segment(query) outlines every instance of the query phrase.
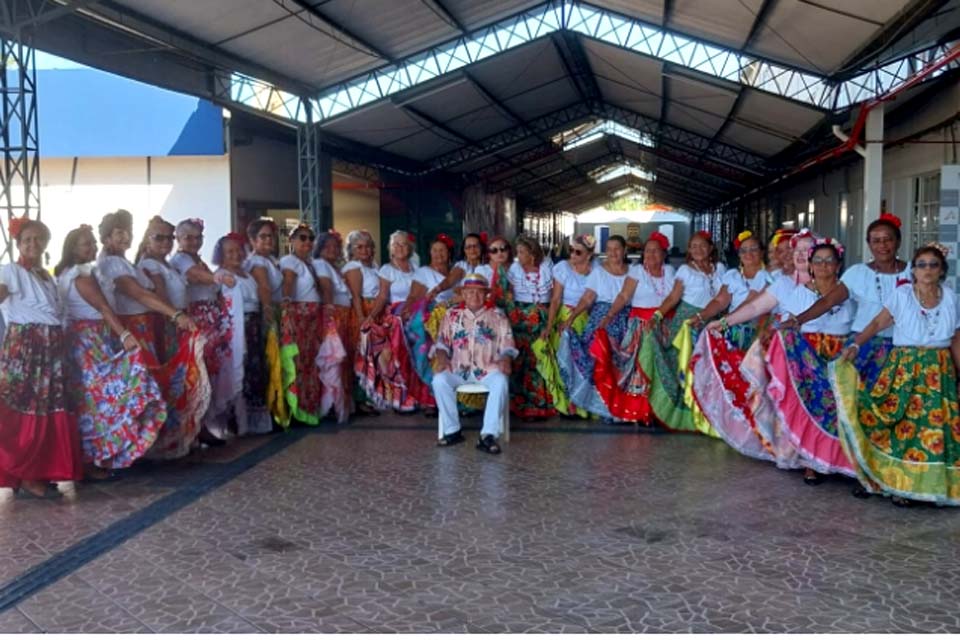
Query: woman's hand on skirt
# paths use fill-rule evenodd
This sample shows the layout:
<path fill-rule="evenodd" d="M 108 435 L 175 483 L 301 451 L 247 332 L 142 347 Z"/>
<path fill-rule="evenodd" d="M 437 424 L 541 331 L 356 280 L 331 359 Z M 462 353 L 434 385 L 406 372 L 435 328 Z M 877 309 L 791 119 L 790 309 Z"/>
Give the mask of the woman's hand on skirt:
<path fill-rule="evenodd" d="M 126 351 L 133 352 L 138 351 L 141 347 L 140 343 L 132 334 L 128 334 L 124 336 L 123 342 L 123 346 Z"/>
<path fill-rule="evenodd" d="M 842 359 L 848 362 L 854 361 L 859 351 L 858 347 L 851 345 L 843 349 L 841 356 Z"/>
<path fill-rule="evenodd" d="M 193 332 L 197 331 L 197 326 L 193 319 L 187 315 L 184 314 L 179 316 L 176 321 L 178 329 L 189 332 Z"/>
<path fill-rule="evenodd" d="M 710 322 L 706 326 L 706 330 L 712 334 L 716 336 L 721 336 L 723 329 L 723 323 L 719 320 L 715 320 Z"/>

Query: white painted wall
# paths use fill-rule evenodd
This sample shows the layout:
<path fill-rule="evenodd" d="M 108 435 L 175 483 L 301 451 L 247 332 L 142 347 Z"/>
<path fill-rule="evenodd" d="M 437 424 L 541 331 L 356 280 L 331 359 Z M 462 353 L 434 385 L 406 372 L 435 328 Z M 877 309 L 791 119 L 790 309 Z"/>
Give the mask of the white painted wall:
<path fill-rule="evenodd" d="M 48 250 L 51 267 L 60 259 L 63 238 L 68 231 L 84 223 L 96 228 L 104 214 L 123 207 L 134 215 L 134 233 L 133 248 L 128 256 L 132 261 L 136 247 L 142 238 L 147 221 L 156 214 L 175 224 L 184 218 L 197 217 L 204 219 L 206 243 L 202 251 L 203 258 L 209 261 L 215 240 L 231 230 L 230 164 L 228 156 L 183 156 L 151 158 L 149 174 L 147 158 L 78 158 L 74 175 L 74 160 L 70 158 L 42 158 L 40 165 L 42 218 L 54 233 Z"/>

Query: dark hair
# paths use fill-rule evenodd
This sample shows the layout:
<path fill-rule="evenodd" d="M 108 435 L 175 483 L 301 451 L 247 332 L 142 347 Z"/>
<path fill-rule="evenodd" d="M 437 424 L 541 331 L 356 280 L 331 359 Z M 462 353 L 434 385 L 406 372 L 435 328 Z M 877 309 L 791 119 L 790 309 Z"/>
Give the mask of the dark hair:
<path fill-rule="evenodd" d="M 486 262 L 487 254 L 487 244 L 478 233 L 467 233 L 463 239 L 460 248 L 460 259 L 466 260 L 465 245 L 468 239 L 475 238 L 480 245 L 481 252 L 480 255 L 480 263 L 482 264 Z"/>
<path fill-rule="evenodd" d="M 753 235 L 741 241 L 740 246 L 742 247 L 743 244 L 750 241 L 755 241 L 758 245 L 758 246 L 762 254 L 766 249 L 766 247 L 760 236 L 756 235 Z"/>
<path fill-rule="evenodd" d="M 98 227 L 99 239 L 101 242 L 105 242 L 115 229 L 128 230 L 132 235 L 133 220 L 132 215 L 128 210 L 118 209 L 117 211 L 104 215 Z"/>
<path fill-rule="evenodd" d="M 926 254 L 932 254 L 939 260 L 941 267 L 940 279 L 941 284 L 946 279 L 948 271 L 948 265 L 945 254 L 940 249 L 935 246 L 928 245 L 919 248 L 915 251 L 911 263 L 911 270 L 916 269 L 916 263 L 920 256 Z"/>
<path fill-rule="evenodd" d="M 717 246 L 712 237 L 706 234 L 706 232 L 697 232 L 692 234 L 688 240 L 685 260 L 687 264 L 690 264 L 692 260 L 690 253 L 690 246 L 695 239 L 701 239 L 708 243 L 710 248 L 709 259 L 714 265 L 718 264 L 720 260 Z"/>
<path fill-rule="evenodd" d="M 868 226 L 866 232 L 866 237 L 868 244 L 870 234 L 872 231 L 880 227 L 885 227 L 889 229 L 893 232 L 898 248 L 902 241 L 902 237 L 900 229 L 891 221 L 887 219 L 880 218 L 871 222 Z"/>
<path fill-rule="evenodd" d="M 813 271 L 812 262 L 813 255 L 818 251 L 825 249 L 830 250 L 838 266 L 838 276 L 843 267 L 843 257 L 840 253 L 837 247 L 831 244 L 815 244 L 809 251 L 808 272 L 812 275 Z"/>
<path fill-rule="evenodd" d="M 534 264 L 539 267 L 543 261 L 544 255 L 542 248 L 536 240 L 527 236 L 521 236 L 516 239 L 515 243 L 516 247 L 524 246 L 526 248 L 533 254 Z"/>
<path fill-rule="evenodd" d="M 145 230 L 144 235 L 138 247 L 133 264 L 137 264 L 146 252 L 148 242 L 151 231 L 150 227 L 156 224 L 161 224 L 170 228 L 171 232 L 175 229 L 174 225 L 160 217 L 159 215 L 155 215 L 149 220 Z"/>
<path fill-rule="evenodd" d="M 244 259 L 248 255 L 247 244 L 242 235 L 238 233 L 230 233 L 218 239 L 214 247 L 212 255 L 212 263 L 218 267 L 223 267 L 224 250 L 224 246 L 227 241 L 234 241 L 239 245 L 244 255 Z"/>
<path fill-rule="evenodd" d="M 14 240 L 19 244 L 22 234 L 27 230 L 33 228 L 38 229 L 41 235 L 41 239 L 44 245 L 48 244 L 51 238 L 51 233 L 49 228 L 41 221 L 37 219 L 25 219 L 21 224 L 14 237 Z"/>
<path fill-rule="evenodd" d="M 92 227 L 88 225 L 81 225 L 81 226 L 68 232 L 63 244 L 61 258 L 59 262 L 54 269 L 54 275 L 57 276 L 69 269 L 77 264 L 75 256 L 75 249 L 81 238 L 86 234 L 90 236 L 96 245 L 96 239 L 94 236 Z"/>
<path fill-rule="evenodd" d="M 322 252 L 324 247 L 329 240 L 335 239 L 342 249 L 343 241 L 342 237 L 337 233 L 328 231 L 317 234 L 314 245 L 313 252 L 313 258 L 322 258 Z"/>
<path fill-rule="evenodd" d="M 264 226 L 270 226 L 274 236 L 275 244 L 278 239 L 278 228 L 274 220 L 268 217 L 261 217 L 250 222 L 246 228 L 246 236 L 250 239 L 251 243 L 255 240 L 257 235 Z"/>
<path fill-rule="evenodd" d="M 627 246 L 627 241 L 623 236 L 618 234 L 615 234 L 608 237 L 607 242 L 615 241 L 620 243 L 625 250 Z"/>

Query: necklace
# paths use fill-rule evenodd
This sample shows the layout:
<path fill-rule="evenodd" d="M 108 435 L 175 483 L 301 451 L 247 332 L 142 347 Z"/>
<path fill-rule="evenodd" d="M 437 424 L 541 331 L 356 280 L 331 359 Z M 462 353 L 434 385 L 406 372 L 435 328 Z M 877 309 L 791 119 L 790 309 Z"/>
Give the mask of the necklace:
<path fill-rule="evenodd" d="M 816 295 L 817 301 L 824 297 L 815 281 L 811 280 L 811 282 L 807 286 L 813 290 Z M 831 316 L 837 314 L 840 310 L 840 306 L 836 305 L 831 308 L 830 312 Z"/>
<path fill-rule="evenodd" d="M 654 292 L 658 300 L 662 301 L 667 295 L 665 277 L 661 270 L 661 276 L 657 277 L 645 269 L 652 282 Z"/>
<path fill-rule="evenodd" d="M 939 324 L 940 310 L 940 303 L 942 296 L 942 290 L 938 285 L 936 296 L 934 297 L 933 304 L 929 304 L 924 299 L 918 287 L 914 285 L 914 292 L 920 306 L 920 311 L 927 337 L 934 337 Z"/>

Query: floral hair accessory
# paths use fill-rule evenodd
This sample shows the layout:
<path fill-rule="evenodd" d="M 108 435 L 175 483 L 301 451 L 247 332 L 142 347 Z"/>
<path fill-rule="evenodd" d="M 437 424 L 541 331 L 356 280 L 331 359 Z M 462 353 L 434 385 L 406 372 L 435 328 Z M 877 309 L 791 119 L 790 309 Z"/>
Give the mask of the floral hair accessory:
<path fill-rule="evenodd" d="M 21 218 L 13 217 L 9 219 L 8 226 L 8 230 L 11 238 L 18 239 L 20 234 L 27 223 L 31 221 L 28 215 L 24 214 Z"/>
<path fill-rule="evenodd" d="M 342 243 L 342 236 L 339 232 L 332 228 L 328 230 L 327 234 L 331 237 L 332 237 L 336 238 L 338 242 Z"/>
<path fill-rule="evenodd" d="M 241 234 L 237 232 L 233 231 L 228 233 L 224 236 L 225 239 L 232 240 L 238 243 L 243 248 L 246 244 L 246 238 Z"/>
<path fill-rule="evenodd" d="M 288 237 L 292 238 L 300 232 L 305 230 L 310 232 L 311 235 L 314 235 L 313 229 L 310 226 L 310 225 L 304 222 L 300 222 L 298 225 L 289 232 Z"/>
<path fill-rule="evenodd" d="M 739 251 L 740 248 L 743 242 L 746 240 L 754 237 L 752 231 L 748 230 L 740 232 L 734 240 L 733 243 L 735 250 Z"/>
<path fill-rule="evenodd" d="M 950 248 L 936 241 L 925 243 L 922 248 L 932 248 L 938 250 L 942 254 L 944 258 L 948 257 L 950 252 Z"/>
<path fill-rule="evenodd" d="M 815 251 L 824 247 L 832 247 L 837 253 L 838 257 L 842 260 L 844 255 L 845 249 L 843 245 L 836 239 L 831 237 L 824 237 L 815 239 L 814 245 L 808 250 L 808 259 L 812 256 Z"/>
<path fill-rule="evenodd" d="M 474 273 L 466 275 L 461 285 L 462 289 L 471 288 L 489 289 L 489 285 L 487 279 L 481 274 Z"/>
<path fill-rule="evenodd" d="M 415 244 L 416 240 L 415 236 L 412 232 L 408 232 L 407 237 L 409 243 L 411 244 Z"/>
<path fill-rule="evenodd" d="M 901 219 L 897 216 L 891 213 L 883 213 L 877 218 L 881 221 L 887 222 L 896 228 L 900 230 L 902 223 Z"/>
<path fill-rule="evenodd" d="M 205 225 L 204 221 L 199 218 L 190 218 L 186 221 L 199 229 L 201 232 L 204 231 Z"/>
<path fill-rule="evenodd" d="M 478 234 L 482 243 L 485 245 L 488 244 L 488 233 L 485 231 L 483 231 Z"/>
<path fill-rule="evenodd" d="M 817 238 L 813 232 L 808 228 L 803 228 L 792 236 L 790 239 L 790 244 L 791 248 L 795 248 L 800 240 L 809 238 L 815 241 Z"/>
<path fill-rule="evenodd" d="M 657 242 L 664 251 L 669 250 L 670 242 L 666 235 L 657 231 L 653 231 L 649 236 L 648 241 L 653 241 Z"/>
<path fill-rule="evenodd" d="M 580 234 L 573 237 L 573 242 L 581 245 L 585 247 L 592 252 L 596 245 L 596 238 L 589 234 Z"/>
<path fill-rule="evenodd" d="M 455 242 L 450 236 L 444 233 L 439 233 L 436 237 L 435 241 L 443 243 L 448 249 L 448 251 L 453 251 L 455 246 Z"/>
<path fill-rule="evenodd" d="M 796 233 L 796 231 L 792 229 L 778 229 L 774 234 L 771 240 L 771 244 L 775 247 L 779 246 L 779 244 L 785 240 L 791 239 Z"/>
<path fill-rule="evenodd" d="M 701 237 L 712 243 L 713 239 L 711 231 L 706 230 L 699 230 L 693 235 Z"/>

